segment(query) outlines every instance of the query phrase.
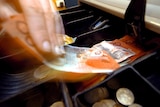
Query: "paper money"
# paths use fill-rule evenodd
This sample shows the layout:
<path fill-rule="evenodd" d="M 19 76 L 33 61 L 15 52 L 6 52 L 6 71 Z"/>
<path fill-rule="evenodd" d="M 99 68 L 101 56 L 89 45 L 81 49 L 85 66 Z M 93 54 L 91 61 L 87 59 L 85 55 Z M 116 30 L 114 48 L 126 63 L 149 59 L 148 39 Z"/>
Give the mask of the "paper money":
<path fill-rule="evenodd" d="M 29 44 L 26 38 L 29 37 L 28 31 L 22 14 L 18 16 L 13 18 L 4 23 L 3 22 L 3 27 L 13 39 L 14 40 L 27 50 L 26 51 L 32 55 L 40 61 L 44 63 L 44 65 L 45 65 L 50 68 L 57 71 L 71 72 L 82 73 L 110 73 L 114 71 L 116 69 L 120 67 L 120 65 L 116 61 L 106 50 L 95 48 L 80 47 L 68 45 L 69 44 L 73 43 L 75 40 L 76 39 L 65 35 L 64 38 L 65 43 L 64 46 L 66 53 L 65 55 L 55 57 L 54 55 L 52 58 L 52 54 L 47 54 L 39 53 L 42 51 L 38 51 L 38 49 L 33 46 L 34 45 Z M 17 29 L 17 26 L 19 26 L 19 29 Z M 44 75 L 43 73 L 42 77 L 43 79 L 43 75 Z M 43 69 L 43 67 L 40 68 Z"/>
<path fill-rule="evenodd" d="M 110 73 L 114 71 L 116 69 L 120 67 L 120 65 L 105 51 L 97 49 L 84 47 L 79 47 L 68 45 L 66 46 L 65 47 L 66 55 L 62 58 L 60 58 L 60 60 L 63 65 L 54 64 L 56 63 L 55 60 L 54 60 L 50 62 L 44 62 L 44 64 L 53 69 L 60 71 L 70 72 L 85 73 Z"/>
<path fill-rule="evenodd" d="M 96 48 L 101 49 L 106 51 L 119 63 L 126 60 L 127 59 L 132 56 L 135 55 L 135 52 L 129 49 L 125 48 L 124 47 L 113 44 L 112 45 L 112 41 L 103 41 L 99 43 L 94 45 L 93 48 Z"/>

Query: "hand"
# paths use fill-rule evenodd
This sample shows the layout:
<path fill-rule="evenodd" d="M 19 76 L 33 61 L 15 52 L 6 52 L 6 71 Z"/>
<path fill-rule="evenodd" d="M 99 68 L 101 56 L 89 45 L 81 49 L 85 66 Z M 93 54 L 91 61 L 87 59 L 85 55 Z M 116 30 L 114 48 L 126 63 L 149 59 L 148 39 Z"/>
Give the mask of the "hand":
<path fill-rule="evenodd" d="M 18 14 L 18 12 L 12 8 L 10 4 L 9 4 L 4 0 L 0 0 L 0 22 L 8 19 L 8 17 L 9 19 L 11 15 L 12 16 Z"/>
<path fill-rule="evenodd" d="M 51 0 L 19 0 L 20 5 L 23 11 L 24 16 L 27 24 L 30 35 L 34 43 L 38 49 L 44 52 L 51 52 L 56 55 L 59 54 L 57 55 L 64 53 L 63 44 L 63 39 L 62 34 L 64 34 L 64 29 L 63 25 L 62 20 L 59 14 L 56 10 Z M 8 0 L 1 0 L 0 2 L 1 7 L 0 8 L 0 14 L 1 14 L 0 18 L 2 19 L 6 19 L 13 15 L 18 14 L 9 4 L 11 2 L 5 2 Z"/>
<path fill-rule="evenodd" d="M 61 35 L 59 34 L 64 34 L 64 30 L 63 25 L 61 18 L 59 14 L 56 10 L 51 0 L 19 0 L 20 2 L 20 4 L 24 13 L 25 18 L 28 25 L 28 28 L 30 32 L 30 34 L 33 40 L 39 49 L 40 49 L 45 52 L 51 52 L 55 54 L 62 54 L 64 51 L 62 47 L 63 43 L 63 38 L 59 36 Z"/>

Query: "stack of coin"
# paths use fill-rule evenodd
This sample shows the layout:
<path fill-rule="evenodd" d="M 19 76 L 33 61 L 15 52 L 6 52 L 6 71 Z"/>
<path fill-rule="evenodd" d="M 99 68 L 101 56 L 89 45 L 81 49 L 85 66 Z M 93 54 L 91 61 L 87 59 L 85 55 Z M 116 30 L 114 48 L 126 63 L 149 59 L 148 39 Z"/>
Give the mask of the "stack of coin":
<path fill-rule="evenodd" d="M 120 89 L 120 84 L 118 79 L 114 78 L 110 79 L 107 83 L 107 85 L 109 88 L 117 90 L 119 87 Z"/>
<path fill-rule="evenodd" d="M 100 101 L 93 104 L 92 107 L 112 107 L 116 104 L 114 100 L 110 99 L 104 99 Z"/>
<path fill-rule="evenodd" d="M 90 104 L 92 104 L 101 100 L 109 97 L 109 93 L 107 89 L 108 88 L 103 87 L 99 87 L 97 88 L 96 88 L 86 93 L 85 92 L 84 99 Z"/>

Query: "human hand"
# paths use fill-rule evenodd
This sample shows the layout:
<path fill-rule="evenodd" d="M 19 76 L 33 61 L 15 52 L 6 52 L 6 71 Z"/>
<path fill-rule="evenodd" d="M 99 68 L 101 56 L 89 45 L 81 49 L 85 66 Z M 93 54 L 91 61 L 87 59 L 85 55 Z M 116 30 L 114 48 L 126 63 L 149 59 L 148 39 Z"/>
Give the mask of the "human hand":
<path fill-rule="evenodd" d="M 55 54 L 60 54 L 64 53 L 63 45 L 63 43 L 64 45 L 62 36 L 59 35 L 64 34 L 64 30 L 63 25 L 61 18 L 59 14 L 56 10 L 51 0 L 19 0 L 21 6 L 25 17 L 32 40 L 34 41 L 37 47 L 41 50 L 45 52 L 51 52 Z"/>
<path fill-rule="evenodd" d="M 8 17 L 9 19 L 11 15 L 12 16 L 18 14 L 18 12 L 11 7 L 12 6 L 5 1 L 7 0 L 0 0 L 0 22 L 8 19 Z"/>
<path fill-rule="evenodd" d="M 64 34 L 64 29 L 63 25 L 62 20 L 59 14 L 56 10 L 51 0 L 19 0 L 20 5 L 22 9 L 29 32 L 31 38 L 34 43 L 35 46 L 40 50 L 44 52 L 48 52 L 52 53 L 56 55 L 63 54 L 64 52 L 63 45 L 64 43 L 62 35 Z M 0 12 L 1 16 L 0 17 L 3 21 L 3 19 L 7 19 L 11 16 L 18 14 L 9 4 L 11 3 L 6 1 L 8 0 L 1 0 L 0 2 L 1 7 L 0 8 Z M 14 2 L 13 0 L 12 2 Z"/>

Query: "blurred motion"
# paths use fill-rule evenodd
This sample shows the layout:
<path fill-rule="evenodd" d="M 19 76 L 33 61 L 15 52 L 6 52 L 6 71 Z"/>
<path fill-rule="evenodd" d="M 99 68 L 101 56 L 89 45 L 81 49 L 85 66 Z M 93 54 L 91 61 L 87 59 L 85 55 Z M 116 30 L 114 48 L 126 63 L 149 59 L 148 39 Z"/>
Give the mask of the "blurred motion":
<path fill-rule="evenodd" d="M 24 22 L 23 17 L 23 15 L 18 15 L 20 16 L 16 16 L 10 19 L 11 20 L 2 24 L 2 25 L 6 32 L 5 33 L 2 37 L 4 38 L 0 41 L 3 51 L 2 56 L 5 58 L 1 58 L 2 64 L 4 60 L 6 63 L 7 61 L 7 65 L 9 64 L 9 66 L 13 66 L 13 67 L 14 69 L 10 70 L 7 71 L 14 73 L 13 72 L 13 70 L 15 70 L 16 73 L 20 72 L 24 72 L 28 70 L 37 68 L 38 70 L 34 71 L 36 72 L 36 76 L 34 77 L 38 77 L 38 79 L 39 79 L 43 78 L 41 76 L 39 77 L 39 75 L 43 75 L 46 79 L 46 74 L 48 74 L 47 69 L 49 69 L 49 75 L 52 75 L 54 79 L 55 77 L 59 79 L 70 80 L 77 81 L 74 79 L 80 80 L 87 79 L 88 76 L 90 77 L 91 76 L 96 74 L 90 74 L 87 76 L 85 73 L 86 77 L 82 74 L 74 73 L 70 75 L 70 77 L 68 72 L 68 76 L 62 71 L 59 72 L 53 69 L 48 67 L 45 65 L 43 65 L 44 60 L 47 60 L 44 58 L 48 58 L 49 59 L 48 61 L 49 63 L 49 60 L 54 61 L 54 60 L 57 61 L 55 57 L 51 54 L 45 54 L 45 56 L 43 57 L 40 52 L 37 51 L 28 40 L 29 39 L 28 36 L 22 31 L 26 32 L 26 28 L 25 25 L 20 27 L 20 30 L 23 32 L 19 32 L 19 29 L 17 29 L 17 23 L 20 24 L 18 23 Z M 66 35 L 62 35 L 65 43 L 65 45 L 69 44 L 74 42 L 74 39 Z M 11 42 L 7 46 L 6 48 L 6 42 L 5 42 L 6 40 Z M 7 49 L 8 46 L 9 47 L 13 47 L 11 49 L 15 50 L 14 51 Z M 41 66 L 45 67 L 43 69 L 39 69 L 39 67 L 42 68 Z M 23 52 L 19 53 L 18 53 L 20 50 Z M 13 62 L 17 64 L 15 65 L 13 65 Z M 69 78 L 72 77 L 71 75 L 74 75 L 73 78 Z M 78 78 L 74 77 L 76 74 Z M 8 57 L 4 57 L 4 56 L 8 55 Z M 19 54 L 16 55 L 14 54 L 17 53 Z M 14 56 L 10 56 L 11 54 Z M 84 76 L 83 78 L 80 76 Z M 57 62 L 55 63 L 60 63 L 58 62 Z M 25 65 L 26 67 L 26 68 L 24 67 Z M 28 62 L 29 64 L 26 63 Z M 5 67 L 7 68 L 9 67 Z M 63 75 L 65 74 L 65 76 Z"/>
<path fill-rule="evenodd" d="M 160 39 L 158 39 L 159 35 L 144 26 L 139 19 L 144 18 L 144 7 L 146 3 L 145 0 L 132 0 L 131 4 L 135 8 L 127 8 L 134 11 L 127 11 L 125 16 L 122 19 L 123 11 L 131 0 L 66 0 L 0 0 L 3 2 L 0 6 L 0 88 L 0 107 L 73 107 L 139 107 L 147 107 L 151 105 L 155 106 L 159 105 L 160 93 L 160 66 L 159 68 L 160 60 Z M 69 8 L 67 3 L 76 3 L 74 2 L 79 1 L 80 5 Z M 143 25 L 143 29 L 136 25 Z M 141 35 L 142 31 L 146 34 Z M 117 9 L 120 13 L 115 11 Z M 119 7 L 123 6 L 120 10 Z M 66 10 L 58 11 L 62 9 Z"/>
<path fill-rule="evenodd" d="M 0 17 L 4 19 L 2 23 L 1 30 L 1 36 L 0 41 L 1 57 L 0 63 L 2 64 L 4 71 L 1 72 L 14 73 L 16 73 L 15 74 L 24 72 L 29 71 L 36 68 L 39 68 L 39 66 L 43 65 L 44 60 L 54 60 L 58 61 L 55 59 L 62 56 L 52 54 L 52 52 L 47 53 L 40 50 L 34 43 L 32 39 L 27 25 L 29 24 L 24 20 L 26 18 L 24 14 L 18 14 L 23 11 L 22 10 L 19 3 L 20 2 L 8 0 L 3 2 L 6 5 L 3 5 L 4 8 L 0 10 L 6 10 L 4 11 L 0 11 L 1 13 L 2 14 L 0 15 L 5 17 Z M 66 45 L 75 42 L 73 41 L 75 40 L 68 36 L 63 34 L 58 34 L 59 37 L 57 38 L 63 39 L 63 45 Z M 52 8 L 53 15 L 55 11 L 56 12 L 54 5 Z M 4 12 L 9 13 L 5 16 L 6 15 L 2 15 Z M 56 71 L 55 74 L 57 73 L 57 76 L 58 74 L 58 73 Z M 60 28 L 63 30 L 63 27 Z M 50 3 L 52 5 L 51 0 Z M 59 74 L 60 75 L 64 73 L 62 73 Z M 9 2 L 10 4 L 10 5 L 8 4 Z M 58 30 L 57 34 L 58 32 L 60 33 Z M 58 77 L 62 77 L 60 76 L 58 76 Z M 57 21 L 56 24 L 58 23 Z M 52 25 L 54 24 L 53 22 Z M 7 44 L 6 42 L 7 40 Z"/>

